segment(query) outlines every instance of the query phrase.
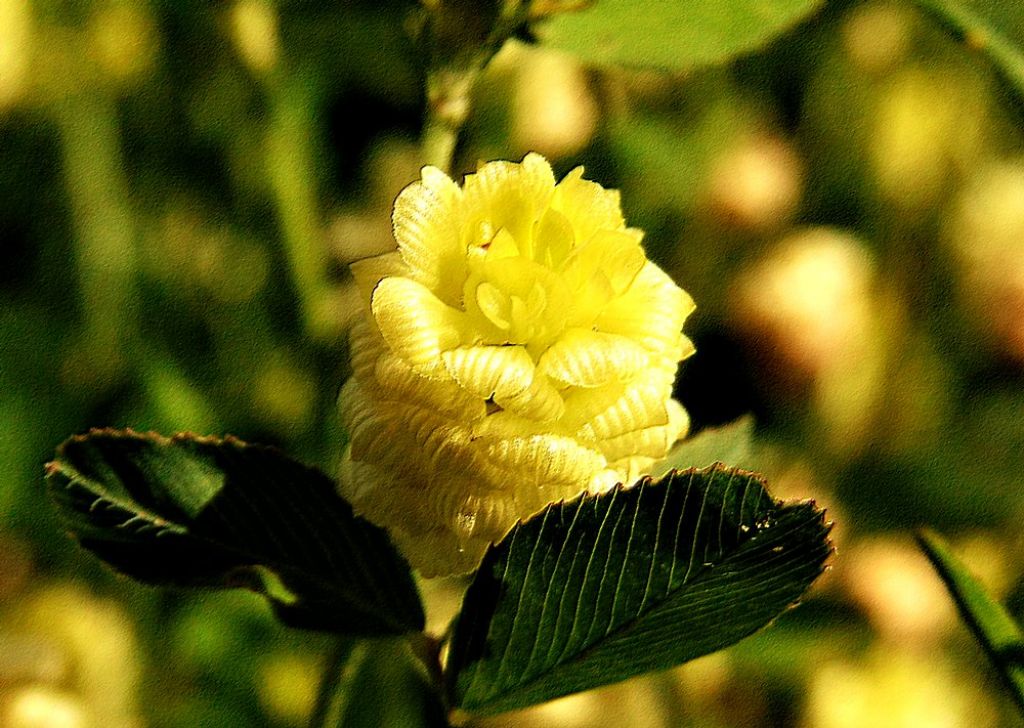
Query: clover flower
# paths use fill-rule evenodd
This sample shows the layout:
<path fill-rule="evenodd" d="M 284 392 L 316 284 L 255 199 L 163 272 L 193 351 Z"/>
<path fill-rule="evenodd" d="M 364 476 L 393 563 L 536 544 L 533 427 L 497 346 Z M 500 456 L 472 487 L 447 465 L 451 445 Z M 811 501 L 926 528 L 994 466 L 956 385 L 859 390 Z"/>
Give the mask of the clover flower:
<path fill-rule="evenodd" d="M 671 397 L 678 362 L 694 351 L 681 326 L 694 306 L 689 296 L 644 255 L 641 231 L 624 226 L 617 192 L 583 179 L 578 167 L 557 184 L 546 159 L 531 153 L 520 162 L 486 162 L 460 186 L 433 166 L 398 196 L 392 217 L 398 250 L 351 265 L 368 308 L 350 332 L 353 374 L 340 393 L 341 419 L 351 437 L 342 460 L 340 489 L 360 513 L 388 529 L 407 557 L 426 577 L 473 570 L 489 543 L 549 502 L 634 481 L 688 430 L 687 412 Z"/>

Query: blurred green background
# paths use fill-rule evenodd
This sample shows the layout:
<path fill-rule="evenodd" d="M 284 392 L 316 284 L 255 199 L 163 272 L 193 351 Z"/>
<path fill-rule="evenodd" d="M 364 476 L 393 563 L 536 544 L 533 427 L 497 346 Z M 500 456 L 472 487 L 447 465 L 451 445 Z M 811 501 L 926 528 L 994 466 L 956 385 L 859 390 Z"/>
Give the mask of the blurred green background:
<path fill-rule="evenodd" d="M 817 499 L 836 520 L 834 565 L 800 608 L 737 647 L 671 671 L 478 723 L 490 726 L 994 726 L 1015 724 L 1014 712 L 909 533 L 924 523 L 941 530 L 992 591 L 1024 618 L 1024 486 L 1024 128 L 1020 110 L 987 64 L 910 7 L 896 2 L 837 2 L 768 47 L 721 68 L 682 74 L 585 68 L 571 57 L 519 42 L 506 45 L 483 77 L 455 162 L 461 172 L 484 160 L 543 152 L 561 174 L 583 163 L 589 178 L 621 189 L 627 222 L 647 231 L 646 249 L 699 304 L 687 328 L 698 350 L 683 366 L 677 392 L 699 429 L 755 413 L 759 447 L 744 465 L 767 473 L 777 496 Z M 390 204 L 401 187 L 418 177 L 423 68 L 407 33 L 410 2 L 2 0 L 0 21 L 0 727 L 299 726 L 308 721 L 330 639 L 277 627 L 262 600 L 243 594 L 164 593 L 113 576 L 66 539 L 42 488 L 42 465 L 67 435 L 102 426 L 234 435 L 274 445 L 331 472 L 342 436 L 334 421 L 334 400 L 347 371 L 345 332 L 359 305 L 346 264 L 390 248 Z M 359 725 L 416 725 L 421 688 L 398 646 L 358 646 L 357 701 L 349 715 Z M 424 584 L 437 631 L 457 604 L 459 583 Z"/>

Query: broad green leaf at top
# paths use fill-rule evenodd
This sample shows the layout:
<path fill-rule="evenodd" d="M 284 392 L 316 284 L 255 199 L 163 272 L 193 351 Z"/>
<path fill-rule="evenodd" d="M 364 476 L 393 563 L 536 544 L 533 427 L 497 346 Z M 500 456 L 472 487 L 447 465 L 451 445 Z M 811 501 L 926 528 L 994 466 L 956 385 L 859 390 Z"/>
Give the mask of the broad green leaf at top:
<path fill-rule="evenodd" d="M 759 476 L 718 464 L 707 469 L 673 472 L 656 482 L 645 479 L 634 485 L 554 504 L 514 529 L 488 552 L 467 593 L 453 632 L 445 673 L 452 707 L 466 712 L 487 715 L 523 707 L 685 662 L 729 645 L 758 630 L 799 599 L 823 569 L 831 550 L 824 513 L 811 502 L 785 505 L 772 499 Z"/>
<path fill-rule="evenodd" d="M 248 588 L 265 595 L 280 619 L 290 625 L 356 635 L 397 634 L 422 629 L 425 617 L 409 567 L 395 551 L 384 531 L 354 515 L 351 506 L 336 493 L 333 481 L 322 473 L 292 460 L 272 448 L 247 444 L 234 438 L 220 439 L 183 435 L 170 438 L 128 431 L 96 430 L 65 441 L 46 470 L 50 489 L 75 539 L 112 567 L 144 583 L 177 587 Z"/>
<path fill-rule="evenodd" d="M 599 65 L 647 66 L 679 71 L 721 63 L 761 47 L 805 18 L 822 5 L 822 0 L 650 0 L 641 3 L 630 0 L 597 0 L 580 10 L 561 13 L 537 25 L 534 31 L 544 44 L 573 53 L 585 61 Z"/>
<path fill-rule="evenodd" d="M 993 598 L 952 552 L 944 541 L 936 533 L 926 530 L 917 534 L 918 541 L 945 584 L 965 621 L 991 660 L 1020 709 L 1024 712 L 1024 632 L 999 602 Z"/>

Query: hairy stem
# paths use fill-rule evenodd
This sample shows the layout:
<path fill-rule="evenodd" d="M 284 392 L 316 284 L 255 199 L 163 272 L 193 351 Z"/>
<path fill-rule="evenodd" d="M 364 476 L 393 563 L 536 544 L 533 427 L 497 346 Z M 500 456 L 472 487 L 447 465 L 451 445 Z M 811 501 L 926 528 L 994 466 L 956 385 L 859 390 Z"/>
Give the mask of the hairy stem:
<path fill-rule="evenodd" d="M 427 74 L 427 113 L 422 142 L 424 162 L 449 174 L 460 131 L 468 116 L 471 106 L 471 96 L 474 85 L 483 68 L 484 61 L 477 67 L 474 63 L 466 67 L 442 68 L 433 70 Z"/>
<path fill-rule="evenodd" d="M 504 44 L 527 19 L 529 4 L 526 0 L 504 0 L 494 17 L 484 21 L 478 3 L 464 1 L 433 4 L 431 21 L 432 47 L 426 81 L 427 110 L 421 145 L 425 163 L 450 172 L 460 132 L 469 114 L 474 86 L 487 65 Z"/>

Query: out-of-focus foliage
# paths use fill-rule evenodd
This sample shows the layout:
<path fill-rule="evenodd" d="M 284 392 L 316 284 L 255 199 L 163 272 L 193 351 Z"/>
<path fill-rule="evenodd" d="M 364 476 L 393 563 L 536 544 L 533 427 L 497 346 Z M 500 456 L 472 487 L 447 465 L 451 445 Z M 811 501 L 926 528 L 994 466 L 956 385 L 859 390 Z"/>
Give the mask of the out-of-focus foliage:
<path fill-rule="evenodd" d="M 935 567 L 957 605 L 961 616 L 985 650 L 994 667 L 999 671 L 1008 689 L 1020 708 L 1024 710 L 1024 667 L 1021 663 L 1021 652 L 1024 645 L 1024 635 L 1019 626 L 1007 613 L 1004 607 L 987 593 L 985 589 L 948 548 L 941 538 L 926 529 L 918 534 L 918 540 L 929 559 Z"/>
<path fill-rule="evenodd" d="M 1024 103 L 1024 56 L 1021 46 L 1024 29 L 1024 14 L 1018 4 L 1007 2 L 979 2 L 975 0 L 914 0 L 915 4 L 954 35 L 962 40 L 969 50 L 986 56 L 1014 93 L 1018 105 Z"/>
<path fill-rule="evenodd" d="M 551 158 L 559 176 L 582 162 L 589 178 L 620 189 L 629 223 L 646 230 L 645 248 L 699 304 L 689 331 L 697 345 L 675 389 L 699 429 L 755 413 L 758 445 L 749 464 L 767 473 L 776 496 L 814 497 L 838 522 L 835 567 L 805 604 L 747 643 L 675 670 L 476 723 L 480 725 L 784 726 L 997 726 L 1013 720 L 1012 706 L 905 529 L 927 522 L 953 537 L 955 549 L 1019 620 L 1024 611 L 1024 561 L 1019 534 L 1024 490 L 1024 122 L 991 62 L 906 2 L 835 2 L 775 42 L 730 64 L 683 74 L 586 68 L 576 59 L 522 43 L 508 44 L 483 75 L 457 156 L 457 172 L 472 169 L 478 159 L 516 159 L 532 149 Z M 346 263 L 393 247 L 388 214 L 398 189 L 418 176 L 423 73 L 403 24 L 414 3 L 229 1 L 5 0 L 0 6 L 0 542 L 0 722 L 12 726 L 296 726 L 308 720 L 329 645 L 315 634 L 284 631 L 252 594 L 157 593 L 109 576 L 61 535 L 41 486 L 41 466 L 66 435 L 95 425 L 224 433 L 273 444 L 332 473 L 344 437 L 333 422 L 335 396 L 347 372 L 344 331 L 360 307 Z M 370 649 L 358 696 L 387 681 L 416 686 L 418 678 L 384 647 Z M 440 631 L 462 585 L 442 583 L 425 588 L 433 627 Z M 383 709 L 401 721 L 408 705 L 353 704 L 352 723 L 369 725 Z M 998 25 L 1019 49 L 1019 22 Z M 1016 3 L 972 4 L 1011 13 Z"/>
<path fill-rule="evenodd" d="M 822 5 L 821 0 L 770 0 L 752 3 L 697 0 L 681 3 L 670 0 L 649 0 L 639 3 L 622 0 L 603 0 L 582 4 L 571 11 L 558 13 L 538 26 L 536 32 L 545 45 L 570 52 L 582 59 L 596 64 L 632 67 L 654 67 L 667 70 L 682 71 L 714 63 L 720 63 L 764 45 L 776 35 L 790 28 Z"/>

